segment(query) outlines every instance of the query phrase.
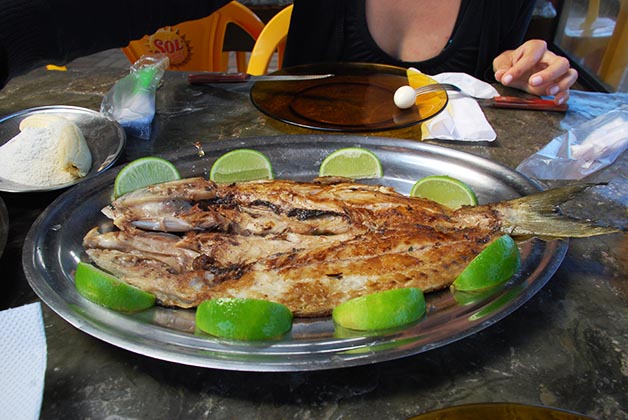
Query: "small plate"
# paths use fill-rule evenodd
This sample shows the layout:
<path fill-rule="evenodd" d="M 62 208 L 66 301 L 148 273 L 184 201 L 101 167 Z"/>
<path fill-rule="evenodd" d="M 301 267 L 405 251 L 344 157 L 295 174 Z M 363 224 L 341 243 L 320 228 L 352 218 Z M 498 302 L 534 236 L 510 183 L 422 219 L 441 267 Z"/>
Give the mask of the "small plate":
<path fill-rule="evenodd" d="M 447 93 L 443 91 L 428 96 L 417 105 L 408 109 L 400 109 L 393 103 L 394 92 L 400 87 L 408 84 L 406 69 L 400 67 L 362 63 L 331 63 L 329 64 L 303 65 L 282 69 L 274 74 L 323 74 L 332 73 L 335 77 L 304 81 L 257 81 L 251 89 L 251 100 L 259 110 L 271 117 L 287 123 L 303 127 L 328 131 L 369 132 L 401 128 L 414 125 L 433 117 L 444 109 L 448 101 Z M 426 76 L 424 84 L 437 83 L 432 79 Z"/>
<path fill-rule="evenodd" d="M 476 404 L 469 404 L 440 409 L 416 416 L 408 420 L 464 420 L 481 419 L 504 420 L 518 419 L 519 420 L 594 420 L 593 418 L 561 409 L 539 406 L 529 405 L 514 403 L 480 403 Z"/>
<path fill-rule="evenodd" d="M 85 108 L 70 106 L 47 106 L 28 109 L 0 118 L 0 147 L 20 132 L 19 125 L 22 120 L 34 114 L 49 114 L 61 116 L 75 123 L 81 130 L 90 149 L 92 156 L 92 167 L 86 176 L 68 183 L 48 186 L 32 186 L 20 184 L 0 177 L 0 191 L 11 192 L 38 192 L 55 190 L 65 188 L 93 177 L 104 171 L 113 165 L 121 153 L 126 143 L 126 136 L 123 129 L 114 121 L 95 111 Z"/>

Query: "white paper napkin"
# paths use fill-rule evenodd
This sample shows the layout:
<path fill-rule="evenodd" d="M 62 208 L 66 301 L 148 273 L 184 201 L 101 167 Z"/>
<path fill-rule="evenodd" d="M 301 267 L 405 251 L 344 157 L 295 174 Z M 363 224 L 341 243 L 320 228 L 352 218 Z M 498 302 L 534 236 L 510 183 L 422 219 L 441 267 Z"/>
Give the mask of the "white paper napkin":
<path fill-rule="evenodd" d="M 492 141 L 496 139 L 496 134 L 476 100 L 464 95 L 448 91 L 449 103 L 443 111 L 434 117 L 422 124 L 422 139 L 432 139 L 470 141 Z M 430 77 L 441 83 L 450 83 L 456 85 L 468 94 L 480 98 L 489 99 L 500 94 L 494 87 L 467 74 L 455 73 L 443 73 Z"/>
<path fill-rule="evenodd" d="M 0 329 L 2 337 L 0 341 L 0 417 L 15 420 L 27 419 L 31 420 L 39 418 L 43 394 L 43 389 L 47 358 L 47 347 L 40 303 L 35 303 L 16 308 L 0 311 Z"/>

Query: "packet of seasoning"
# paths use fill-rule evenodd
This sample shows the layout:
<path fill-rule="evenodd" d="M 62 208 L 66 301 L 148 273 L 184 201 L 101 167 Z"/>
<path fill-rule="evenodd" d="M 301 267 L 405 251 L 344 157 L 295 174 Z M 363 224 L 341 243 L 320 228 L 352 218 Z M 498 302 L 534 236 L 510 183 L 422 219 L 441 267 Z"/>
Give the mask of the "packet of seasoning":
<path fill-rule="evenodd" d="M 136 137 L 146 140 L 150 139 L 151 129 L 151 124 L 155 114 L 155 92 L 164 73 L 169 64 L 169 58 L 165 55 L 154 55 L 152 56 L 143 56 L 131 66 L 129 75 L 117 81 L 110 91 L 105 95 L 101 104 L 101 112 L 119 123 L 125 130 L 127 135 Z"/>
<path fill-rule="evenodd" d="M 628 147 L 628 105 L 624 104 L 620 107 L 571 129 L 562 135 L 555 138 L 542 149 L 521 162 L 517 168 L 518 171 L 535 178 L 543 180 L 579 180 L 613 163 Z"/>

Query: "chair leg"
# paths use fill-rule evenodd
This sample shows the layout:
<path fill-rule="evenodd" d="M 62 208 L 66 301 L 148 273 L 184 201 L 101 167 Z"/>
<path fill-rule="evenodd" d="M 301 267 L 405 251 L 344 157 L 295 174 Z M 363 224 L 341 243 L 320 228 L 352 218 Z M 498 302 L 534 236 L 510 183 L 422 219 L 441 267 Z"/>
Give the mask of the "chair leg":
<path fill-rule="evenodd" d="M 219 67 L 219 71 L 223 72 L 227 72 L 228 71 L 230 55 L 230 52 L 222 52 L 221 57 L 221 61 Z"/>
<path fill-rule="evenodd" d="M 236 55 L 236 63 L 238 71 L 239 72 L 243 73 L 247 71 L 247 62 L 246 53 L 242 51 L 237 51 L 235 55 Z"/>

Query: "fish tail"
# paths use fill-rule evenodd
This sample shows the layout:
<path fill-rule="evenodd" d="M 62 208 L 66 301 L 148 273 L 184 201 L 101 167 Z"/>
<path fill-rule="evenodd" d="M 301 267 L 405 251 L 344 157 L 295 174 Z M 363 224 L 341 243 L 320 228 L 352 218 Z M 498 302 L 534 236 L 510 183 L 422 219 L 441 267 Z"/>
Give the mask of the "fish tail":
<path fill-rule="evenodd" d="M 513 236 L 534 236 L 544 238 L 571 238 L 587 237 L 618 232 L 626 229 L 617 227 L 596 225 L 593 221 L 586 219 L 578 219 L 561 214 L 558 205 L 572 199 L 591 187 L 600 184 L 579 184 L 570 186 L 556 188 L 493 205 L 494 209 L 498 210 L 503 216 L 501 230 Z"/>

